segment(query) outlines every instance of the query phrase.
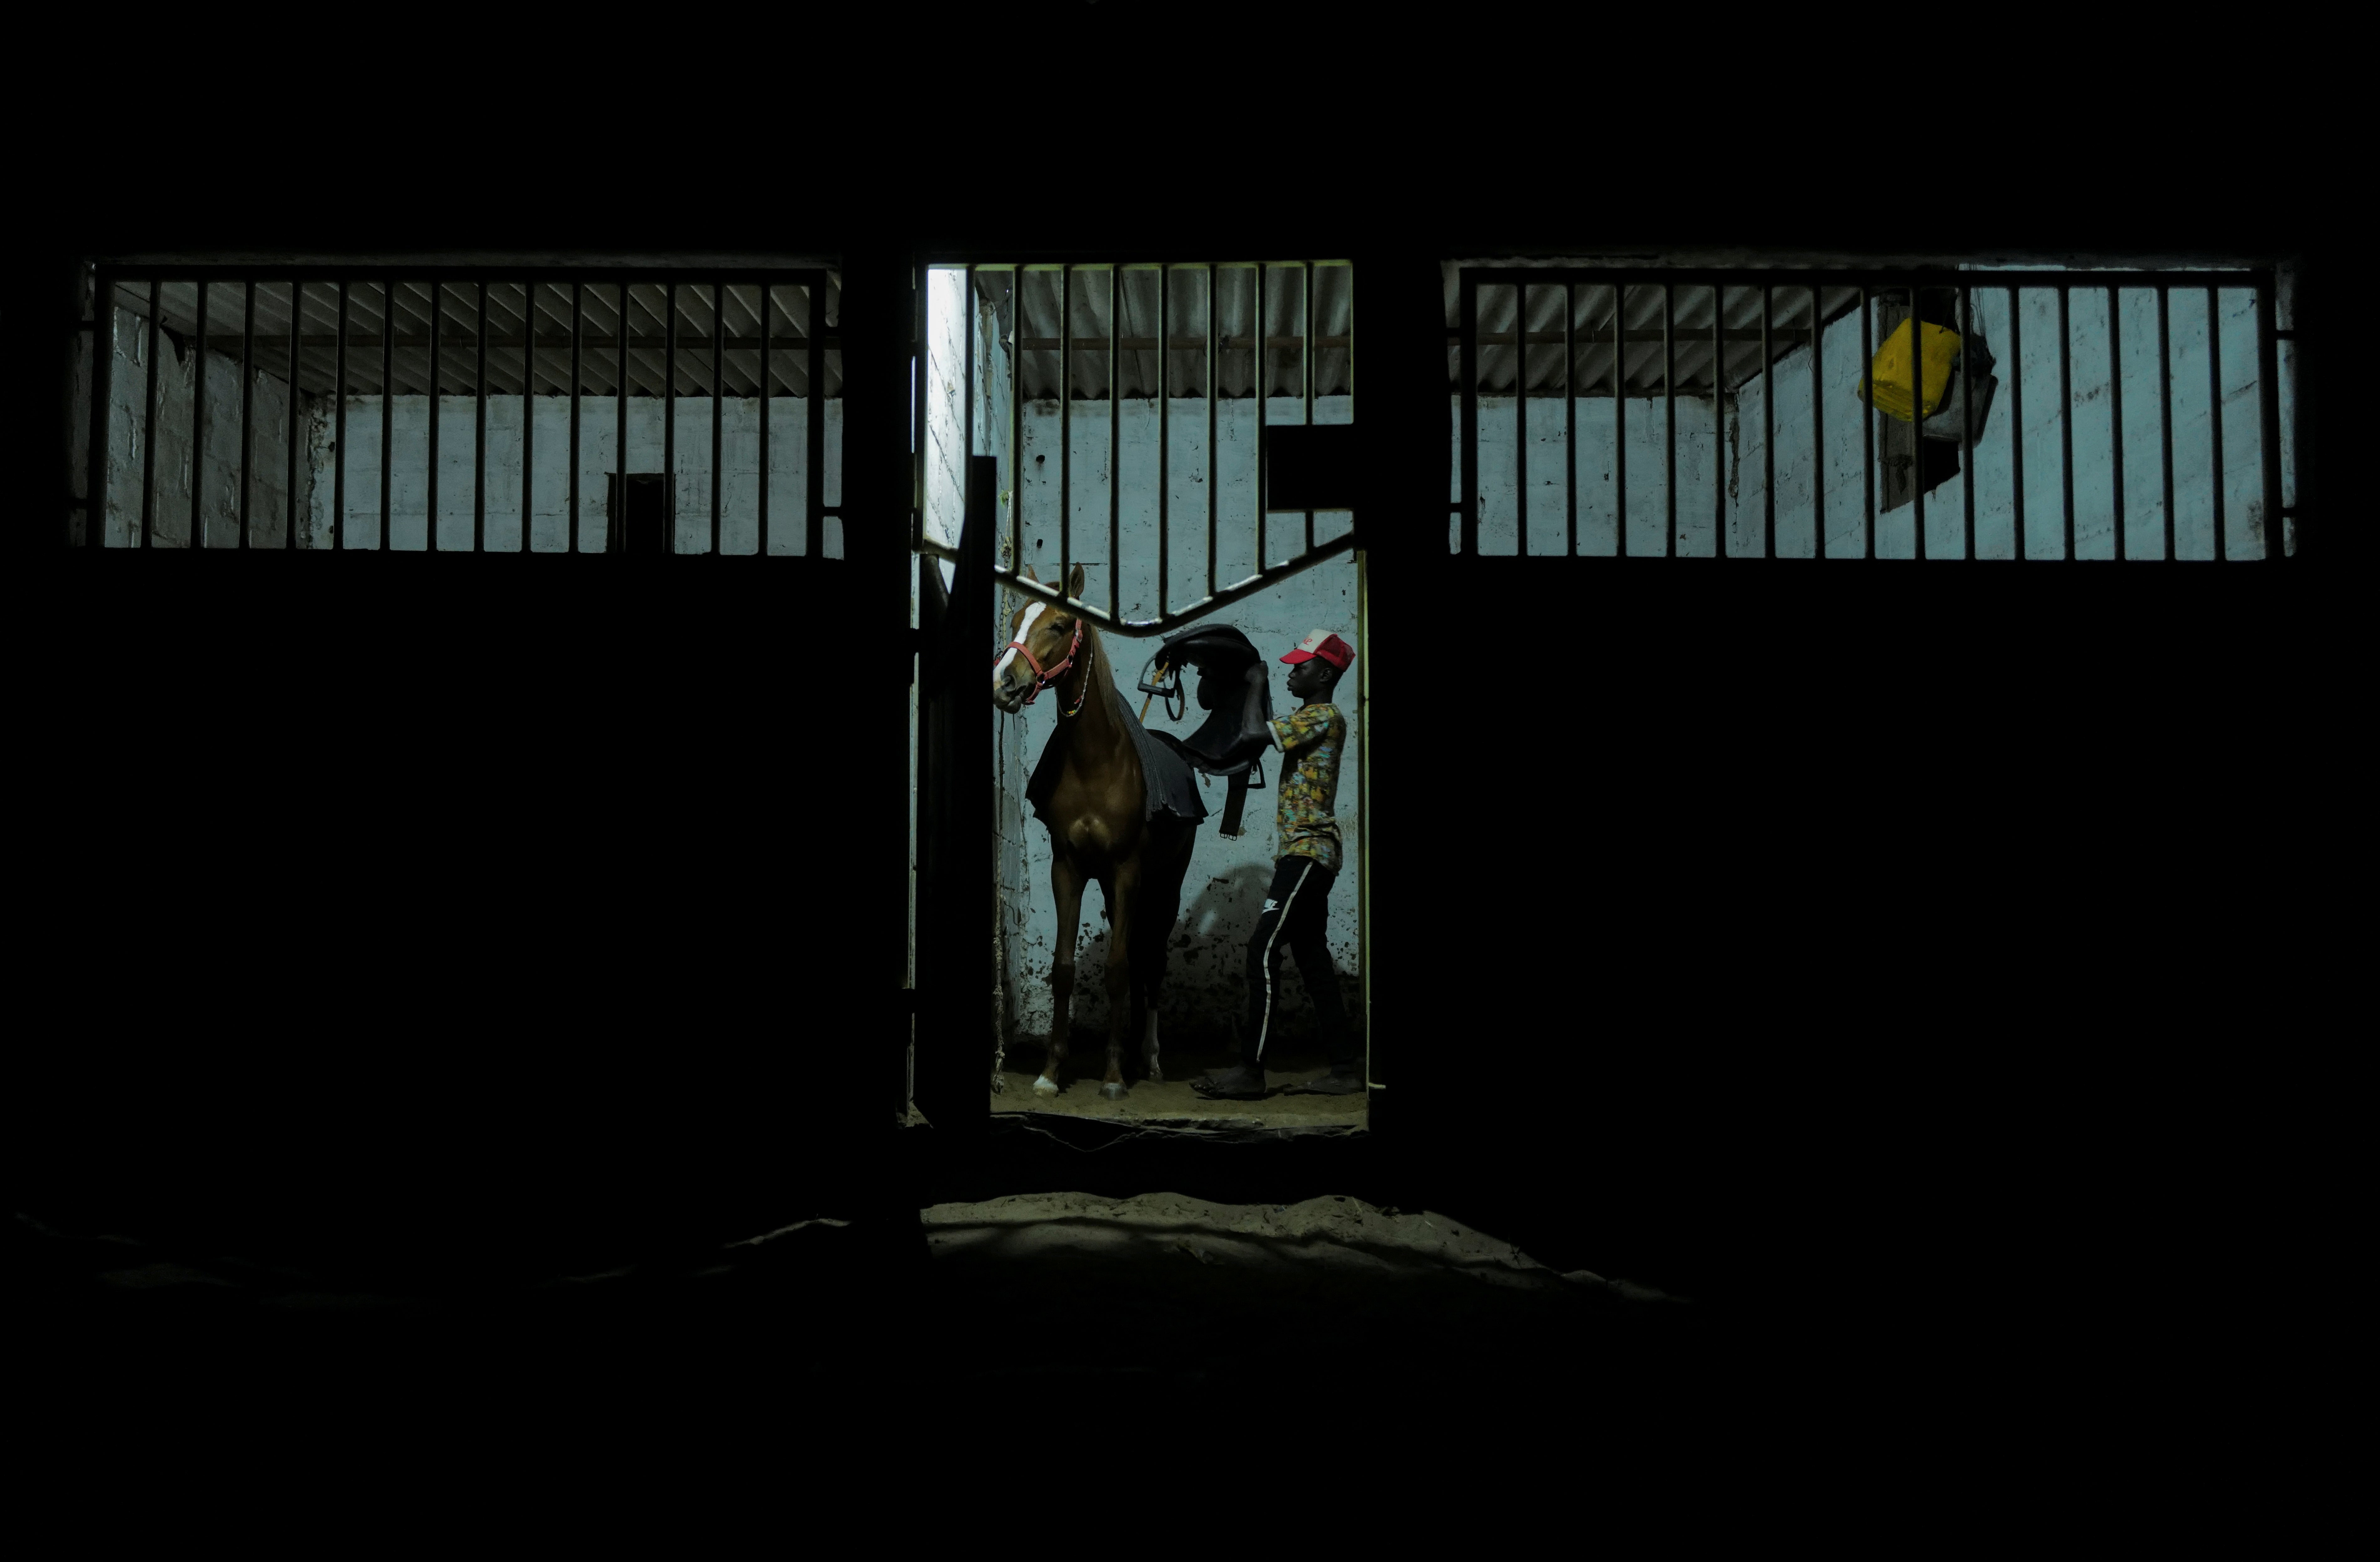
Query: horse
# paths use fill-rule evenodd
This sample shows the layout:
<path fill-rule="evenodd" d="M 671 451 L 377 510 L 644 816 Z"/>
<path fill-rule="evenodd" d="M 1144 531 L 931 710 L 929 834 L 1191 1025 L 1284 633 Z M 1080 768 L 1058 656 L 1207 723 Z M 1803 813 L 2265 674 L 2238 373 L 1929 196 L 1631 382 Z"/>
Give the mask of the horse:
<path fill-rule="evenodd" d="M 1010 614 L 1008 642 L 997 653 L 991 682 L 994 705 L 1008 714 L 1019 714 L 1046 689 L 1056 697 L 1059 720 L 1026 791 L 1052 840 L 1050 884 L 1056 908 L 1057 943 L 1050 976 L 1054 1017 L 1044 1065 L 1032 1088 L 1044 1098 L 1060 1093 L 1068 1047 L 1075 950 L 1084 887 L 1094 879 L 1100 885 L 1111 938 L 1104 977 L 1111 1015 L 1102 1095 L 1112 1102 L 1125 1096 L 1121 1063 L 1125 1031 L 1139 1033 L 1147 1080 L 1163 1082 L 1158 1028 L 1158 996 L 1198 823 L 1205 812 L 1186 764 L 1148 736 L 1115 683 L 1099 629 L 1065 604 L 1026 595 Z M 1084 587 L 1083 567 L 1075 565 L 1064 594 L 1078 603 Z M 1160 771 L 1153 807 L 1149 771 Z M 1040 583 L 1028 565 L 1022 578 Z"/>

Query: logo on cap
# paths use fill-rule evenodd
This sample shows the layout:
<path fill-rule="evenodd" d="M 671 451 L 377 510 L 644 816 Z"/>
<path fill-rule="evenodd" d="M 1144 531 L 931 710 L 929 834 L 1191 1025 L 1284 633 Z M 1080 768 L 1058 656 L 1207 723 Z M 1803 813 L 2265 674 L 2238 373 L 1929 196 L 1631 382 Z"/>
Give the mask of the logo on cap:
<path fill-rule="evenodd" d="M 1316 628 L 1292 651 L 1280 659 L 1282 663 L 1294 665 L 1318 656 L 1343 673 L 1352 664 L 1354 653 L 1352 646 L 1337 634 L 1325 629 Z"/>

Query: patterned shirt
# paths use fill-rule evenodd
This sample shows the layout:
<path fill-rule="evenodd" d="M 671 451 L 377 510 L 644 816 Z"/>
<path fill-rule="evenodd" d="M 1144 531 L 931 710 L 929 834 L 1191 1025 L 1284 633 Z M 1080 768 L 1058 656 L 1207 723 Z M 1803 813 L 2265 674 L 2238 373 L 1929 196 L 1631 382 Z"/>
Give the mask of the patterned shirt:
<path fill-rule="evenodd" d="M 1333 815 L 1341 760 L 1347 738 L 1347 720 L 1335 705 L 1315 702 L 1269 722 L 1272 740 L 1284 755 L 1277 800 L 1278 856 L 1303 855 L 1335 872 L 1340 866 L 1343 843 L 1341 829 Z"/>

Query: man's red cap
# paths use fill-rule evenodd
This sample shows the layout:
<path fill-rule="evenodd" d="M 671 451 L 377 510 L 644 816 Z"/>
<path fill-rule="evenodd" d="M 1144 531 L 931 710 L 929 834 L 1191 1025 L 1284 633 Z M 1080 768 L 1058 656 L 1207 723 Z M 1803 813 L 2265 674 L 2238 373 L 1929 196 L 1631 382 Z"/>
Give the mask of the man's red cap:
<path fill-rule="evenodd" d="M 1351 666 L 1354 656 L 1353 647 L 1338 635 L 1326 629 L 1317 628 L 1289 653 L 1279 659 L 1283 663 L 1294 665 L 1318 656 L 1342 672 Z"/>

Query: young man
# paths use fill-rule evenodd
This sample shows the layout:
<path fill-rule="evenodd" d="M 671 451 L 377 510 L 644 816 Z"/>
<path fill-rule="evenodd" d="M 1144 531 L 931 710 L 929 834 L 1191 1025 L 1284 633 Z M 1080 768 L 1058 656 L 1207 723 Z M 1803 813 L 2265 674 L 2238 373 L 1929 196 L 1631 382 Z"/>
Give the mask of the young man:
<path fill-rule="evenodd" d="M 1356 1093 L 1366 1088 L 1357 1043 L 1349 1024 L 1326 941 L 1328 896 L 1349 849 L 1332 812 L 1349 725 L 1332 700 L 1337 684 L 1354 662 L 1354 648 L 1335 633 L 1317 628 L 1281 660 L 1290 665 L 1287 690 L 1304 702 L 1295 712 L 1269 722 L 1270 742 L 1283 755 L 1277 787 L 1277 853 L 1273 881 L 1247 948 L 1248 1005 L 1239 1064 L 1193 1083 L 1201 1095 L 1223 1099 L 1261 1099 L 1267 1092 L 1263 1061 L 1279 1031 L 1278 962 L 1284 944 L 1293 956 L 1317 1018 L 1330 1069 L 1299 1089 L 1328 1094 Z"/>

